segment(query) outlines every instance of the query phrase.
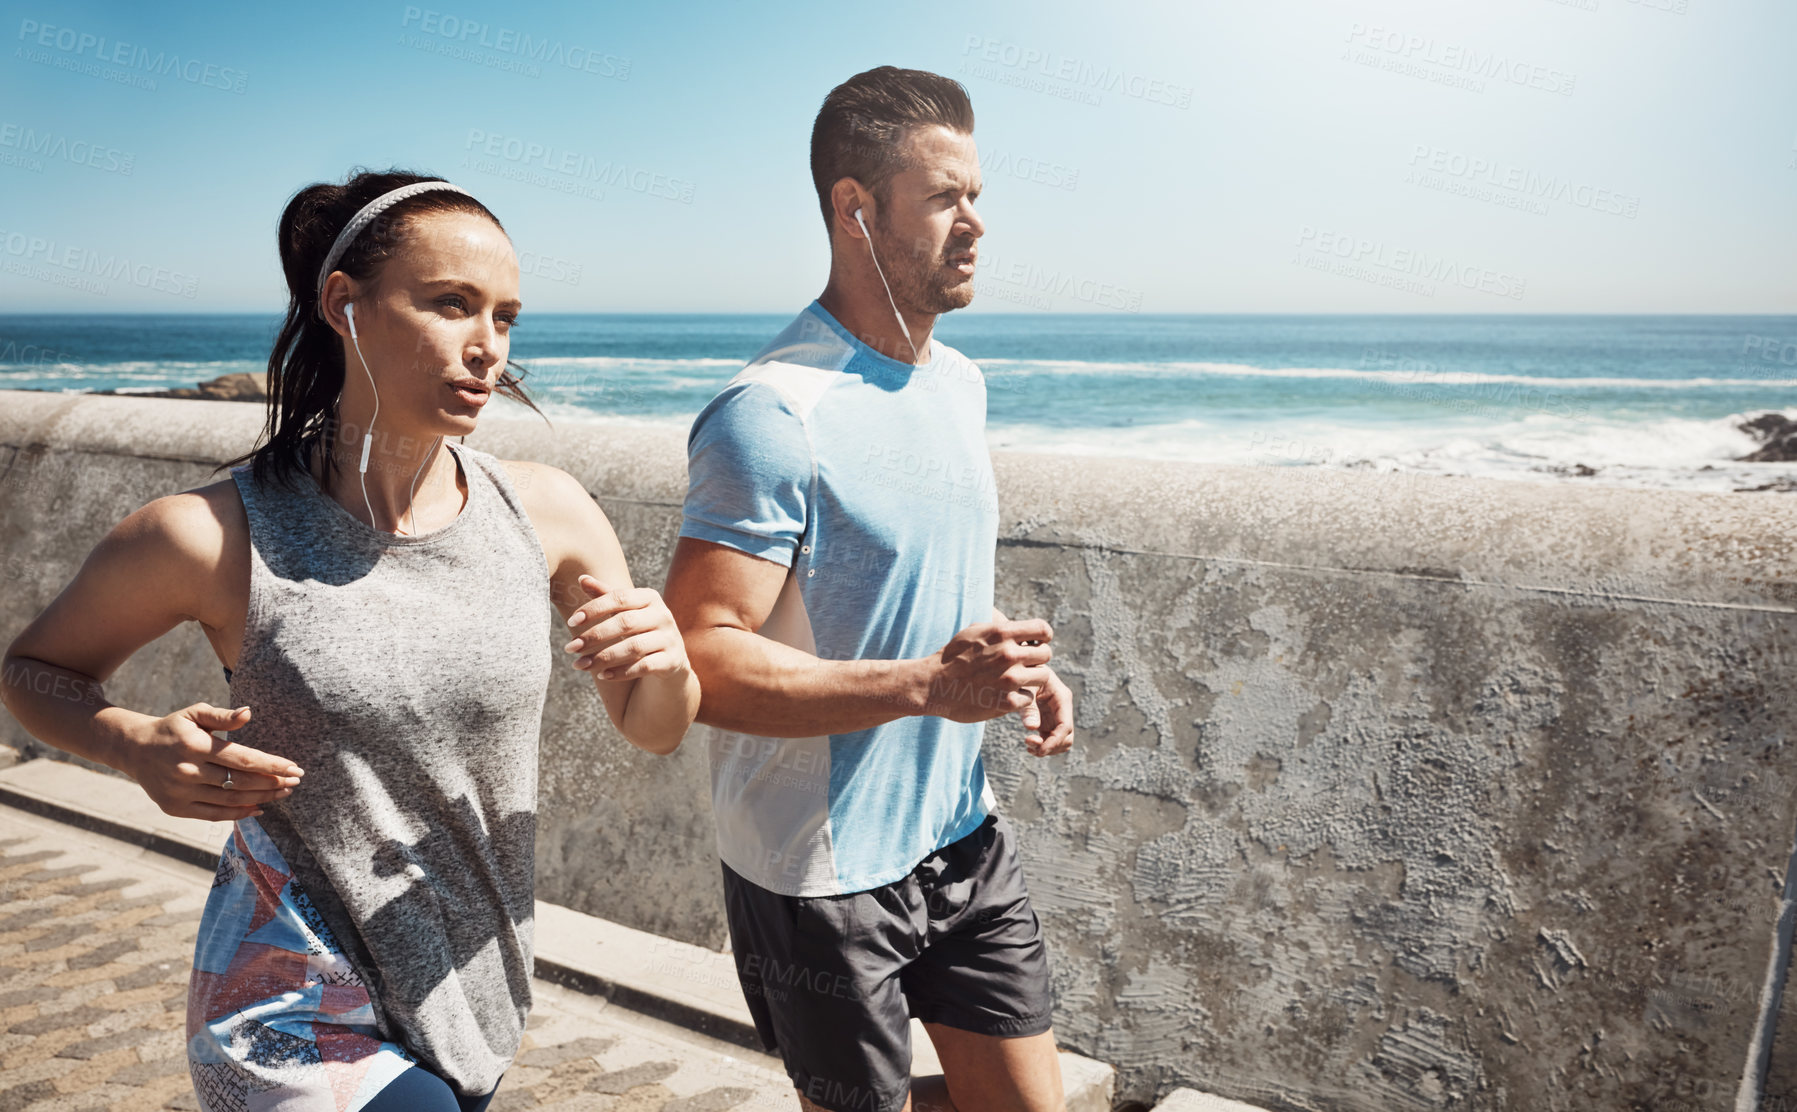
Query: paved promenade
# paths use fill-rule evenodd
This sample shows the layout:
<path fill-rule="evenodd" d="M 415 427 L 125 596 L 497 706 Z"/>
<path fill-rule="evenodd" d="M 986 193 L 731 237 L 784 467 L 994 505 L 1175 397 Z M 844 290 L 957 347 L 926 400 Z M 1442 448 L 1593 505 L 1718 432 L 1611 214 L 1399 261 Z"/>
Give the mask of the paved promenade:
<path fill-rule="evenodd" d="M 183 1054 L 186 988 L 198 918 L 212 880 L 208 872 L 121 842 L 0 805 L 0 1112 L 197 1110 Z M 525 1048 L 503 1082 L 493 1112 L 542 1109 L 560 1112 L 716 1112 L 797 1107 L 778 1061 L 541 981 Z"/>
<path fill-rule="evenodd" d="M 131 782 L 52 760 L 13 762 L 11 750 L 0 745 L 0 1111 L 80 1109 L 196 1109 L 182 1053 L 186 981 L 199 918 L 228 825 L 168 817 Z M 524 1046 L 492 1109 L 602 1109 L 698 1112 L 797 1108 L 779 1060 L 759 1052 L 730 956 L 539 901 L 536 905 L 537 997 Z M 1062 1050 L 1067 1112 L 1112 1112 L 1114 1072 L 1107 1064 Z M 940 1064 L 922 1025 L 912 1021 L 913 1068 L 931 1092 L 939 1084 Z"/>

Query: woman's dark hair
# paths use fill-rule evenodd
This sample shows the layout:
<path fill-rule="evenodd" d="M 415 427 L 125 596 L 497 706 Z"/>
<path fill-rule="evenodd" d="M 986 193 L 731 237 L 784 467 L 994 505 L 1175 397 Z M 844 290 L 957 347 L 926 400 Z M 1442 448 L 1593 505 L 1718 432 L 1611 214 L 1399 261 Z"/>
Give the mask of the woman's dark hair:
<path fill-rule="evenodd" d="M 883 207 L 889 199 L 887 189 L 892 177 L 903 168 L 901 143 L 908 128 L 938 125 L 969 135 L 974 131 L 974 112 L 966 89 L 955 80 L 927 71 L 881 66 L 851 77 L 829 92 L 814 121 L 810 151 L 811 172 L 827 228 L 834 226 L 830 192 L 840 178 L 852 177 L 870 190 Z"/>
<path fill-rule="evenodd" d="M 308 450 L 330 430 L 346 371 L 340 338 L 319 313 L 318 273 L 337 236 L 363 206 L 385 193 L 410 184 L 444 179 L 397 170 L 382 172 L 357 170 L 342 184 L 316 183 L 299 190 L 286 205 L 277 228 L 281 265 L 289 290 L 289 304 L 267 365 L 267 420 L 256 449 L 220 465 L 221 470 L 249 460 L 255 481 L 290 483 L 304 472 Z M 376 278 L 383 264 L 401 250 L 417 218 L 432 213 L 464 212 L 487 217 L 503 232 L 503 226 L 492 212 L 469 195 L 446 190 L 429 190 L 394 204 L 355 236 L 334 267 L 362 283 Z M 524 369 L 509 361 L 495 384 L 495 391 L 538 410 L 520 385 Z"/>

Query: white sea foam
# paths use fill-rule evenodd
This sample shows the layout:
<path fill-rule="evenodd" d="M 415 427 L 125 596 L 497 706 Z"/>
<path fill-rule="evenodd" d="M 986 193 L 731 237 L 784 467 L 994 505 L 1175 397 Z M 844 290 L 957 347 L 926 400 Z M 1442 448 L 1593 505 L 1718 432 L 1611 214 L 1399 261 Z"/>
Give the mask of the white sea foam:
<path fill-rule="evenodd" d="M 742 359 L 710 358 L 671 358 L 649 357 L 593 356 L 589 357 L 565 357 L 515 358 L 517 362 L 531 369 L 541 366 L 553 366 L 575 368 L 618 368 L 675 369 L 695 367 L 743 367 L 746 361 Z"/>
<path fill-rule="evenodd" d="M 1340 379 L 1423 385 L 1479 385 L 1502 384 L 1561 389 L 1648 389 L 1681 390 L 1727 387 L 1777 388 L 1797 386 L 1797 378 L 1705 377 L 1670 379 L 1602 376 L 1580 377 L 1544 376 L 1434 370 L 1432 364 L 1420 363 L 1414 368 L 1266 368 L 1230 363 L 1198 362 L 1106 362 L 1071 360 L 979 359 L 981 368 L 1100 376 L 1119 373 L 1286 379 Z"/>
<path fill-rule="evenodd" d="M 123 378 L 138 377 L 163 383 L 168 387 L 190 386 L 199 381 L 229 373 L 266 370 L 266 362 L 244 360 L 210 361 L 139 360 L 104 363 L 44 362 L 0 362 L 0 374 L 28 374 L 76 379 L 89 378 Z"/>
<path fill-rule="evenodd" d="M 266 370 L 266 361 L 255 360 L 187 361 L 179 360 L 136 360 L 112 362 L 0 362 L 0 374 L 22 372 L 65 375 L 72 377 L 116 377 L 141 375 L 167 381 L 170 386 L 191 385 L 190 377 L 211 378 L 227 373 Z M 745 363 L 740 359 L 621 357 L 556 357 L 514 360 L 534 374 L 539 371 L 625 370 L 664 371 L 705 368 L 740 368 Z M 710 382 L 716 376 L 706 376 L 703 381 Z"/>
<path fill-rule="evenodd" d="M 1126 374 L 1313 380 L 1356 380 L 1397 384 L 1455 386 L 1502 385 L 1560 389 L 1634 389 L 1675 391 L 1726 388 L 1797 388 L 1797 378 L 1709 376 L 1673 379 L 1607 376 L 1548 376 L 1436 370 L 1431 362 L 1393 368 L 1292 367 L 1270 368 L 1231 363 L 1192 361 L 1098 361 L 992 358 L 978 360 L 980 367 L 1002 373 L 1036 373 L 1095 376 Z M 0 374 L 19 373 L 87 378 L 142 376 L 176 386 L 228 373 L 265 370 L 265 362 L 244 360 L 210 361 L 165 360 L 100 363 L 0 363 Z M 742 367 L 742 359 L 601 356 L 521 358 L 532 379 L 567 381 L 575 371 L 674 372 L 705 369 L 714 373 L 676 380 L 682 386 L 720 383 L 715 369 Z"/>
<path fill-rule="evenodd" d="M 618 424 L 647 427 L 688 429 L 692 422 L 694 414 L 658 414 L 618 413 L 599 411 L 587 405 L 534 397 L 539 412 L 554 422 L 574 424 Z M 536 415 L 522 404 L 502 396 L 496 396 L 489 401 L 489 408 L 493 415 L 509 419 L 536 419 Z"/>
<path fill-rule="evenodd" d="M 1436 404 L 1429 415 L 1364 405 L 1298 410 L 1275 408 L 1175 421 L 1146 420 L 1119 427 L 1066 427 L 992 420 L 987 437 L 993 448 L 1230 464 L 1365 469 L 1595 484 L 1726 490 L 1797 481 L 1797 464 L 1746 464 L 1738 461 L 1759 443 L 1738 427 L 1748 414 L 1711 418 L 1605 413 L 1528 410 L 1495 402 L 1472 408 Z M 742 364 L 738 359 L 589 356 L 523 360 L 531 374 L 525 381 L 544 411 L 558 423 L 617 422 L 648 427 L 687 429 L 700 404 Z M 1797 379 L 1722 376 L 1684 379 L 1555 376 L 1437 371 L 1432 365 L 1356 368 L 1260 368 L 1228 363 L 989 359 L 980 363 L 997 378 L 1043 374 L 1088 377 L 1095 383 L 1129 374 L 1258 379 L 1346 379 L 1404 386 L 1532 388 L 1566 391 L 1605 389 L 1659 393 L 1732 387 L 1797 388 Z M 72 391 L 106 386 L 130 393 L 190 385 L 229 373 L 262 370 L 264 363 L 246 360 L 141 360 L 99 364 L 0 363 L 0 386 Z M 506 416 L 527 415 L 523 407 L 499 398 L 493 412 Z M 1685 407 L 1690 401 L 1672 396 L 1670 406 Z M 680 412 L 642 412 L 665 406 Z"/>
<path fill-rule="evenodd" d="M 1656 418 L 1638 421 L 1577 419 L 1534 413 L 1516 419 L 1448 424 L 1359 424 L 1310 416 L 1259 422 L 1212 422 L 1193 420 L 1109 429 L 1061 429 L 1038 425 L 990 425 L 988 439 L 994 450 L 1037 451 L 1256 466 L 1324 467 L 1701 490 L 1732 490 L 1797 479 L 1797 463 L 1741 463 L 1738 458 L 1755 450 L 1759 441 L 1739 428 L 1746 414 L 1717 419 Z"/>

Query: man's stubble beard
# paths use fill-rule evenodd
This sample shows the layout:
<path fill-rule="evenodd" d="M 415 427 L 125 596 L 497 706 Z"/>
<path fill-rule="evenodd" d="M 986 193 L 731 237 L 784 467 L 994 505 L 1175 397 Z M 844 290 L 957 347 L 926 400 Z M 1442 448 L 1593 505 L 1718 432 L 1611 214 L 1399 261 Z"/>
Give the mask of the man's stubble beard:
<path fill-rule="evenodd" d="M 913 245 L 920 250 L 902 250 L 891 268 L 890 277 L 896 301 L 914 311 L 938 315 L 966 307 L 974 298 L 975 291 L 971 276 L 948 281 L 941 278 L 948 254 L 967 250 L 973 246 L 973 240 L 963 243 L 946 245 L 939 249 L 932 244 L 918 242 Z"/>

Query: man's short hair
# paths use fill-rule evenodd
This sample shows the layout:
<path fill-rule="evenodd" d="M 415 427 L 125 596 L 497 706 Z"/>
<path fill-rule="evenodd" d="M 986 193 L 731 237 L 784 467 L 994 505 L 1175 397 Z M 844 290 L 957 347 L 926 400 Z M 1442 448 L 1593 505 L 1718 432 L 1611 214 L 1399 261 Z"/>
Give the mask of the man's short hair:
<path fill-rule="evenodd" d="M 958 81 L 927 71 L 882 66 L 855 75 L 832 90 L 825 99 L 813 125 L 810 154 L 811 172 L 827 228 L 834 221 L 830 193 L 836 181 L 849 176 L 868 188 L 883 206 L 888 199 L 886 190 L 891 178 L 903 168 L 900 147 L 908 128 L 939 125 L 970 135 L 974 129 L 974 115 L 968 92 Z"/>

